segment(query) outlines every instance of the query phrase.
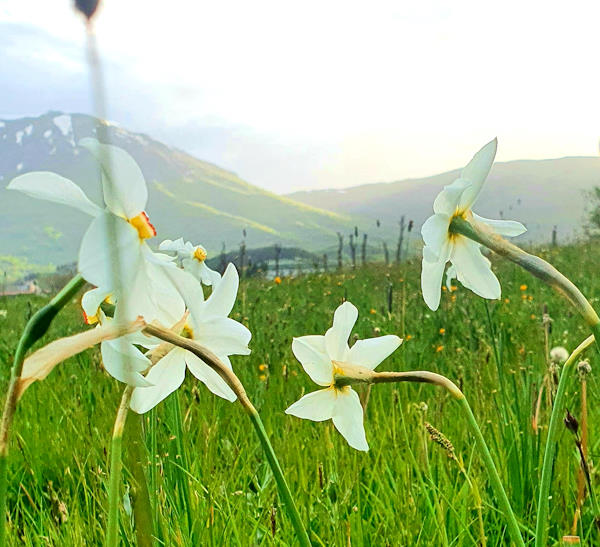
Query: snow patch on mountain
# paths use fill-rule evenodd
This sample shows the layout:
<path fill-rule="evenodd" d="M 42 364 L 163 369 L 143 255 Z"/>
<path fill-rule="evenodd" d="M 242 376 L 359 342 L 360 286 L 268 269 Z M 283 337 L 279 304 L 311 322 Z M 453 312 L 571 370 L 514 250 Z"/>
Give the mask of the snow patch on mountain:
<path fill-rule="evenodd" d="M 60 130 L 64 136 L 69 136 L 72 132 L 72 121 L 70 115 L 63 114 L 53 118 L 53 122 Z"/>

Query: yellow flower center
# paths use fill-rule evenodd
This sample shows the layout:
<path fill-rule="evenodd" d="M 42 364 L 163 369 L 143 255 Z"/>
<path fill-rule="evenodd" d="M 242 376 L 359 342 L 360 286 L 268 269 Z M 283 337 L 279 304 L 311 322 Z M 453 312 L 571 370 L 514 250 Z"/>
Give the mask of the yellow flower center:
<path fill-rule="evenodd" d="M 147 215 L 145 212 L 141 212 L 140 214 L 128 220 L 128 221 L 138 232 L 140 239 L 147 239 L 156 236 L 156 231 L 153 225 L 151 224 Z"/>
<path fill-rule="evenodd" d="M 182 337 L 190 339 L 194 339 L 194 336 L 193 329 L 186 323 L 183 328 L 181 334 Z"/>
<path fill-rule="evenodd" d="M 84 321 L 87 325 L 92 325 L 98 323 L 101 309 L 100 306 L 94 315 L 89 315 L 82 309 Z M 110 305 L 114 305 L 115 303 L 111 293 L 105 297 L 104 302 Z"/>
<path fill-rule="evenodd" d="M 202 247 L 198 246 L 195 250 L 193 256 L 194 259 L 201 263 L 207 258 L 207 254 L 205 250 Z"/>
<path fill-rule="evenodd" d="M 99 319 L 97 314 L 89 316 L 84 310 L 83 312 L 84 322 L 88 325 L 92 325 L 98 323 Z"/>
<path fill-rule="evenodd" d="M 346 391 L 349 386 L 345 386 L 338 385 L 336 380 L 336 376 L 346 376 L 343 367 L 342 368 L 343 363 L 336 361 L 332 361 L 333 367 L 333 380 L 331 384 L 330 383 L 330 388 L 337 392 L 342 391 Z"/>

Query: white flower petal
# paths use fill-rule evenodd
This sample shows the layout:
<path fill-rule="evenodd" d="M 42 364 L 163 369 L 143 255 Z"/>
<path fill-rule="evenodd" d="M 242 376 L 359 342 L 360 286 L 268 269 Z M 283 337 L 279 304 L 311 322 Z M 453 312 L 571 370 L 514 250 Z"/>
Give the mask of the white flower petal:
<path fill-rule="evenodd" d="M 81 304 L 82 308 L 86 315 L 93 316 L 97 313 L 99 308 L 102 303 L 111 293 L 103 288 L 97 287 L 86 292 L 82 297 Z"/>
<path fill-rule="evenodd" d="M 326 349 L 325 336 L 311 335 L 294 338 L 292 344 L 292 350 L 295 356 L 311 379 L 320 386 L 328 386 L 332 384 L 333 380 L 333 365 Z"/>
<path fill-rule="evenodd" d="M 251 332 L 242 324 L 230 318 L 210 318 L 210 320 L 202 321 L 197 323 L 194 317 L 193 321 L 194 339 L 217 355 L 247 355 L 251 353 L 248 344 L 251 338 Z"/>
<path fill-rule="evenodd" d="M 497 139 L 495 138 L 477 152 L 470 162 L 462 171 L 461 178 L 466 179 L 473 185 L 466 189 L 462 195 L 459 206 L 461 210 L 465 210 L 470 209 L 476 200 L 491 169 L 496 154 L 497 146 Z"/>
<path fill-rule="evenodd" d="M 338 361 L 346 361 L 346 357 L 349 350 L 347 342 L 358 316 L 358 310 L 351 302 L 345 302 L 336 309 L 332 327 L 326 332 L 325 337 L 327 351 L 330 359 Z"/>
<path fill-rule="evenodd" d="M 381 337 L 359 340 L 351 347 L 348 356 L 348 362 L 352 364 L 357 365 L 373 370 L 385 359 L 395 351 L 403 341 L 398 336 L 392 335 L 381 336 Z"/>
<path fill-rule="evenodd" d="M 83 237 L 79 253 L 78 268 L 82 276 L 90 283 L 110 291 L 117 286 L 127 286 L 133 280 L 142 260 L 141 243 L 137 230 L 123 219 L 109 213 L 105 212 L 93 220 Z M 111 233 L 115 235 L 115 241 L 108 240 Z M 118 272 L 119 279 L 113 279 Z"/>
<path fill-rule="evenodd" d="M 160 266 L 168 266 L 174 269 L 177 268 L 175 263 L 176 257 L 175 257 L 162 253 L 153 252 L 144 240 L 143 246 L 146 260 Z"/>
<path fill-rule="evenodd" d="M 369 448 L 366 439 L 363 421 L 363 410 L 357 393 L 348 386 L 346 388 L 337 391 L 337 398 L 334 409 L 333 422 L 336 428 L 344 437 L 350 446 L 361 451 L 368 451 Z"/>
<path fill-rule="evenodd" d="M 69 180 L 55 173 L 49 172 L 31 172 L 14 178 L 8 185 L 7 189 L 20 191 L 28 196 L 70 206 L 92 216 L 97 216 L 101 214 L 103 209 L 89 200 L 81 188 Z"/>
<path fill-rule="evenodd" d="M 221 277 L 220 273 L 216 271 L 211 269 L 204 262 L 199 264 L 199 277 L 204 284 L 208 286 L 212 286 L 214 290 L 218 286 L 221 281 Z"/>
<path fill-rule="evenodd" d="M 425 244 L 433 254 L 439 256 L 443 247 L 449 239 L 449 227 L 451 219 L 450 217 L 444 214 L 435 214 L 426 220 L 421 229 L 422 236 Z"/>
<path fill-rule="evenodd" d="M 501 289 L 499 281 L 491 269 L 489 260 L 482 255 L 479 244 L 464 237 L 457 237 L 454 243 L 454 247 L 452 255 L 450 259 L 456 270 L 458 279 L 463 285 L 471 290 L 481 297 L 489 299 L 498 299 L 501 295 Z"/>
<path fill-rule="evenodd" d="M 421 287 L 424 300 L 428 307 L 434 311 L 438 309 L 441 296 L 441 285 L 447 260 L 447 253 L 444 249 L 444 253 L 440 259 L 427 247 L 423 247 L 423 253 L 421 279 Z M 450 245 L 445 246 L 450 248 Z"/>
<path fill-rule="evenodd" d="M 169 326 L 179 321 L 185 312 L 185 304 L 181 295 L 173 284 L 171 275 L 173 271 L 185 273 L 168 265 L 159 265 L 142 259 L 140 263 L 134 279 L 130 285 L 124 287 L 123 294 L 119 296 L 115 317 L 125 317 L 129 319 L 142 315 L 147 322 L 156 321 L 165 326 Z M 141 247 L 147 247 L 145 243 Z M 143 250 L 143 256 L 147 253 Z"/>
<path fill-rule="evenodd" d="M 457 276 L 456 268 L 452 265 L 447 269 L 446 274 L 446 286 L 448 290 L 451 290 L 452 284 L 452 280 L 456 278 Z"/>
<path fill-rule="evenodd" d="M 329 388 L 322 390 L 316 391 L 305 395 L 299 400 L 286 409 L 285 413 L 291 415 L 304 419 L 308 419 L 314 421 L 323 421 L 332 418 L 337 399 L 337 394 L 335 388 Z"/>
<path fill-rule="evenodd" d="M 476 221 L 481 222 L 489 226 L 499 235 L 507 237 L 515 237 L 524 233 L 527 231 L 526 227 L 518 221 L 488 219 L 473 213 L 473 217 Z"/>
<path fill-rule="evenodd" d="M 458 209 L 463 193 L 471 184 L 469 181 L 459 178 L 449 185 L 445 186 L 443 190 L 439 193 L 434 202 L 433 208 L 435 214 L 441 214 L 452 217 Z"/>
<path fill-rule="evenodd" d="M 239 278 L 238 273 L 234 265 L 230 263 L 227 267 L 223 276 L 217 286 L 213 288 L 213 291 L 204 304 L 203 316 L 207 316 L 226 317 L 230 314 L 235 302 L 239 285 Z"/>
<path fill-rule="evenodd" d="M 221 280 L 221 275 L 217 272 L 210 269 L 205 262 L 200 262 L 194 258 L 186 258 L 182 260 L 182 265 L 184 270 L 192 275 L 206 286 L 212 286 L 214 290 Z"/>
<path fill-rule="evenodd" d="M 168 283 L 172 285 L 179 294 L 189 309 L 192 316 L 199 322 L 204 316 L 204 294 L 200 283 L 193 275 L 178 268 L 164 268 L 161 273 L 168 279 Z"/>
<path fill-rule="evenodd" d="M 78 144 L 90 151 L 102 167 L 104 197 L 107 207 L 116 215 L 130 219 L 140 214 L 146 207 L 148 196 L 147 187 L 141 170 L 133 158 L 123 149 L 115 146 L 103 144 L 92 138 L 83 138 Z"/>
<path fill-rule="evenodd" d="M 130 408 L 137 413 L 142 414 L 153 408 L 159 403 L 180 387 L 184 380 L 186 367 L 185 356 L 186 351 L 179 348 L 175 348 L 153 366 L 145 378 L 154 385 L 150 387 L 134 389 L 130 404 Z"/>
<path fill-rule="evenodd" d="M 199 380 L 204 383 L 209 390 L 216 395 L 232 402 L 238 398 L 222 377 L 213 369 L 198 357 L 190 352 L 186 352 L 186 362 L 191 373 Z"/>
<path fill-rule="evenodd" d="M 185 254 L 193 252 L 193 247 L 190 242 L 184 242 L 183 237 L 173 241 L 168 239 L 161 242 L 159 246 L 159 250 L 165 251 L 176 252 L 181 254 Z"/>
<path fill-rule="evenodd" d="M 139 350 L 122 338 L 101 343 L 101 352 L 103 365 L 106 371 L 112 376 L 119 381 L 135 387 L 146 387 L 154 385 L 140 373 L 146 370 L 151 364 L 149 359 L 142 354 Z"/>

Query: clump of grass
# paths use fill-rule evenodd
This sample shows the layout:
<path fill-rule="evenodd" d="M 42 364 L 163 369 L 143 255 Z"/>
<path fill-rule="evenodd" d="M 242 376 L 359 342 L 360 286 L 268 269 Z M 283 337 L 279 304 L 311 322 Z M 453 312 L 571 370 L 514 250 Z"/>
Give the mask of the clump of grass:
<path fill-rule="evenodd" d="M 362 338 L 372 337 L 375 328 L 382 334 L 404 334 L 403 348 L 382 365 L 382 370 L 430 369 L 455 379 L 472 404 L 525 534 L 534 527 L 541 452 L 547 429 L 542 425 L 537 436 L 531 429 L 531 412 L 548 365 L 539 326 L 541 302 L 554 311 L 563 305 L 559 296 L 509 263 L 494 262 L 503 286 L 503 300 L 488 303 L 489 318 L 481 300 L 461 287 L 442 296 L 443 313 L 432 314 L 422 301 L 419 288 L 420 263 L 410 262 L 397 267 L 371 266 L 352 272 L 328 272 L 287 279 L 279 287 L 258 279 L 245 279 L 245 312 L 239 303 L 233 314 L 255 333 L 251 355 L 231 362 L 262 416 L 305 521 L 310 524 L 314 544 L 346 545 L 349 537 L 355 545 L 481 545 L 482 537 L 474 490 L 448 460 L 445 451 L 429 457 L 413 432 L 422 430 L 423 415 L 414 402 L 427 402 L 427 419 L 449 439 L 471 482 L 480 492 L 484 532 L 489 545 L 506 542 L 504 519 L 494 508 L 494 497 L 476 449 L 466 434 L 459 408 L 437 391 L 422 385 L 403 385 L 401 389 L 373 389 L 368 403 L 366 426 L 372 450 L 365 454 L 354 453 L 338 435 L 322 433 L 321 425 L 289 419 L 282 411 L 312 386 L 291 353 L 291 337 L 323 331 L 330 325 L 332 311 L 346 296 L 362 311 L 354 331 Z M 89 350 L 58 367 L 45 381 L 30 387 L 15 416 L 18 435 L 12 440 L 9 461 L 9 544 L 35 545 L 39 538 L 51 545 L 101 544 L 104 535 L 109 441 L 122 387 L 102 370 L 98 350 Z M 290 522 L 277 509 L 275 539 L 271 539 L 276 486 L 257 440 L 248 434 L 248 424 L 229 404 L 194 389 L 194 383 L 187 380 L 179 394 L 186 441 L 189 487 L 196 526 L 188 527 L 181 491 L 174 423 L 167 403 L 155 408 L 154 418 L 144 420 L 145 463 L 158 543 L 215 545 L 288 544 L 295 535 Z M 553 509 L 550 514 L 550 544 L 558 542 L 571 528 L 577 492 L 578 459 L 564 456 L 573 440 L 563 434 L 554 470 Z M 540 251 L 592 298 L 600 293 L 596 273 L 600 250 L 594 243 Z M 7 299 L 5 317 L 0 317 L 0 378 L 6 386 L 14 349 L 30 308 L 39 309 L 48 299 L 35 296 Z M 552 344 L 574 348 L 588 332 L 577 316 L 554 313 Z M 70 304 L 40 344 L 83 329 L 77 301 Z M 598 539 L 591 504 L 583 503 L 578 524 L 580 535 L 592 542 Z M 590 448 L 600 432 L 600 407 L 588 404 Z M 61 524 L 48 493 L 48 480 L 69 514 L 67 522 Z M 570 408 L 578 407 L 581 383 L 574 383 L 564 394 Z M 135 521 L 121 518 L 125 541 L 135 544 Z M 407 289 L 396 291 L 388 314 L 387 287 L 403 278 Z M 134 492 L 133 469 L 125 456 L 124 478 Z M 268 390 L 258 366 L 268 362 Z M 402 306 L 405 310 L 405 333 L 401 333 Z M 368 313 L 385 307 L 386 313 Z M 521 299 L 525 282 L 527 298 Z"/>

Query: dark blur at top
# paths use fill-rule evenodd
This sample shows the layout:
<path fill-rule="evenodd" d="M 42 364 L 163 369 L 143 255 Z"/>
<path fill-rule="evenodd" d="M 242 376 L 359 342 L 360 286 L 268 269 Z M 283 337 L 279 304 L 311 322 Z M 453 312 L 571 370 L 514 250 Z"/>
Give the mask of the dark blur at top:
<path fill-rule="evenodd" d="M 75 0 L 75 6 L 78 10 L 84 14 L 88 21 L 92 18 L 96 11 L 98 7 L 100 0 Z"/>

